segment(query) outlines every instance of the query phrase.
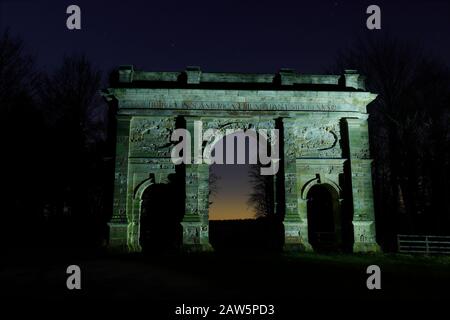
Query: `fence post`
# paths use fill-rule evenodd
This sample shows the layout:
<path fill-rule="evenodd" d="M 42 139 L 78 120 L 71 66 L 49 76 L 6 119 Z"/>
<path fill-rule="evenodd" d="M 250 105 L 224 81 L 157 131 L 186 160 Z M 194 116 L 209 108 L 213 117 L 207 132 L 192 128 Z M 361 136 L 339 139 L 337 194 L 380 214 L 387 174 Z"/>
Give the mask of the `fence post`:
<path fill-rule="evenodd" d="M 426 249 L 426 253 L 429 254 L 429 249 L 428 236 L 425 236 L 425 241 Z"/>
<path fill-rule="evenodd" d="M 398 252 L 401 252 L 400 245 L 401 244 L 400 241 L 400 236 L 401 235 L 397 234 L 397 242 Z"/>

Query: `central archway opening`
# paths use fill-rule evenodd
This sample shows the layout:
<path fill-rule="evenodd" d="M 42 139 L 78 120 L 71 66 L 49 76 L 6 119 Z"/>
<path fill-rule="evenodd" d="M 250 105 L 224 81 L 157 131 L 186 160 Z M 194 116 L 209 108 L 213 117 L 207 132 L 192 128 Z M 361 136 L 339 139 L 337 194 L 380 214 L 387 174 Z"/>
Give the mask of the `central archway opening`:
<path fill-rule="evenodd" d="M 227 151 L 227 139 L 233 139 L 235 143 L 232 152 L 234 156 L 234 163 L 213 164 L 209 168 L 210 180 L 209 235 L 209 240 L 212 246 L 217 251 L 222 252 L 233 251 L 231 252 L 281 250 L 283 237 L 282 221 L 275 216 L 274 207 L 274 176 L 260 174 L 260 164 L 257 158 L 258 138 L 246 135 L 243 130 L 226 136 L 216 144 L 213 150 L 213 155 L 220 147 L 223 153 L 224 160 L 230 160 L 229 149 Z M 244 149 L 238 150 L 238 139 L 245 140 L 245 162 L 238 164 L 238 152 L 244 152 Z"/>

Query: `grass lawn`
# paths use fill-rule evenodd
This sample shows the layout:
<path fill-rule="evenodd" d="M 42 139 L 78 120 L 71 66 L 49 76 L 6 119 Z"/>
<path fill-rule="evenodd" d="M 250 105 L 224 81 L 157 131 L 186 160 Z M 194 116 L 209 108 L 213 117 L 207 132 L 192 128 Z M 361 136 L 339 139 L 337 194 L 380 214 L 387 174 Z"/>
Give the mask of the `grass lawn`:
<path fill-rule="evenodd" d="M 227 302 L 250 303 L 290 303 L 294 301 L 321 300 L 403 300 L 450 299 L 450 257 L 432 257 L 382 254 L 370 255 L 330 255 L 307 253 L 266 254 L 247 252 L 223 254 L 214 253 L 158 256 L 94 254 L 65 253 L 33 251 L 33 253 L 12 256 L 4 260 L 0 272 L 2 298 L 79 299 L 145 299 L 150 302 L 159 301 L 169 304 L 184 303 L 223 303 Z M 72 264 L 80 265 L 82 273 L 82 288 L 79 292 L 66 289 L 66 267 Z M 367 275 L 366 268 L 374 263 L 381 268 L 381 290 L 368 290 L 366 285 Z"/>
<path fill-rule="evenodd" d="M 386 254 L 366 255 L 297 253 L 269 254 L 251 252 L 190 254 L 155 256 L 146 256 L 139 254 L 117 254 L 44 251 L 34 250 L 30 252 L 5 256 L 0 268 L 0 300 L 3 306 L 23 306 L 24 301 L 38 300 L 37 304 L 47 312 L 57 306 L 69 305 L 78 309 L 86 303 L 101 311 L 145 314 L 146 319 L 299 319 L 308 312 L 323 317 L 328 314 L 334 317 L 337 311 L 352 318 L 358 317 L 357 308 L 385 315 L 385 310 L 399 309 L 403 316 L 405 311 L 412 312 L 418 307 L 439 306 L 444 307 L 450 299 L 450 257 L 430 257 Z M 218 315 L 221 305 L 229 304 L 275 305 L 275 316 L 254 316 Z M 381 268 L 381 290 L 368 290 L 366 284 L 367 277 L 366 268 L 374 263 Z M 67 290 L 67 267 L 73 263 L 81 267 L 81 290 Z M 176 309 L 182 306 L 208 307 L 212 310 L 207 317 L 175 314 Z"/>

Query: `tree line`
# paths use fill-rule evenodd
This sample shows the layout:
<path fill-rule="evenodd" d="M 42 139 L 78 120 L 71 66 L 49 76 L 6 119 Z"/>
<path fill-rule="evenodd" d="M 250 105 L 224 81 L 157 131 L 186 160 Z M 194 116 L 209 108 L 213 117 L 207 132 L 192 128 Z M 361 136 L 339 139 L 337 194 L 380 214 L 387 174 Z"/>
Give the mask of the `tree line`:
<path fill-rule="evenodd" d="M 64 56 L 61 65 L 51 72 L 38 71 L 35 58 L 28 53 L 22 40 L 7 30 L 0 35 L 0 109 L 2 116 L 3 157 L 4 195 L 2 222 L 5 227 L 1 234 L 5 245 L 12 247 L 24 245 L 91 245 L 102 240 L 94 235 L 104 233 L 111 205 L 110 197 L 112 185 L 113 156 L 109 128 L 111 124 L 108 105 L 103 102 L 98 90 L 104 85 L 104 75 L 83 55 Z"/>
<path fill-rule="evenodd" d="M 347 69 L 355 69 L 366 78 L 366 90 L 379 94 L 377 99 L 368 106 L 369 120 L 369 135 L 371 156 L 374 160 L 372 173 L 373 179 L 375 210 L 378 242 L 388 251 L 396 250 L 396 234 L 413 234 L 450 235 L 450 203 L 447 199 L 450 191 L 450 67 L 430 53 L 416 45 L 384 35 L 357 39 L 350 47 L 341 50 L 337 55 L 335 63 L 329 69 L 331 74 L 338 74 Z M 258 175 L 256 166 L 248 173 L 254 187 L 249 198 L 249 204 L 255 208 L 257 217 L 274 218 L 272 198 L 273 186 L 269 178 Z"/>

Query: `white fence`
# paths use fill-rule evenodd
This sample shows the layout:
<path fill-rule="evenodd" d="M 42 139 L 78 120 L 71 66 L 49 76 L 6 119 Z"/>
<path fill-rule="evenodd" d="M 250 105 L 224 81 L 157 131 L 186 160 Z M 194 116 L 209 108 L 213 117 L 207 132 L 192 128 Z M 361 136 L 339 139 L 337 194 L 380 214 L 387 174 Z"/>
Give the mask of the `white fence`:
<path fill-rule="evenodd" d="M 450 236 L 442 236 L 420 235 L 397 235 L 398 251 L 401 253 L 410 253 L 433 254 L 450 254 Z"/>

